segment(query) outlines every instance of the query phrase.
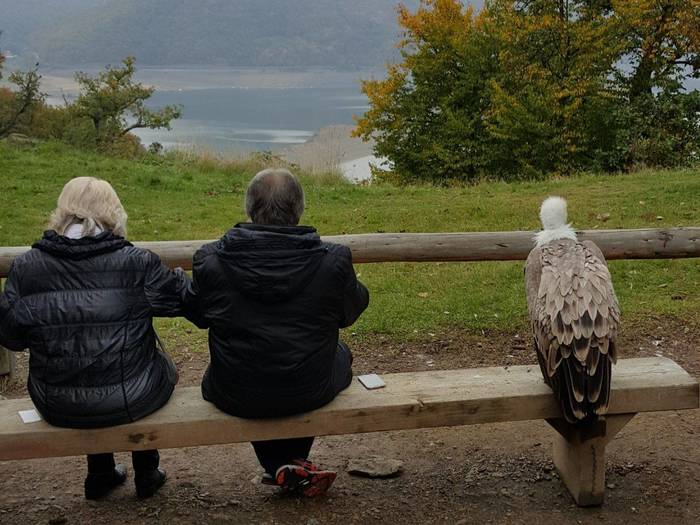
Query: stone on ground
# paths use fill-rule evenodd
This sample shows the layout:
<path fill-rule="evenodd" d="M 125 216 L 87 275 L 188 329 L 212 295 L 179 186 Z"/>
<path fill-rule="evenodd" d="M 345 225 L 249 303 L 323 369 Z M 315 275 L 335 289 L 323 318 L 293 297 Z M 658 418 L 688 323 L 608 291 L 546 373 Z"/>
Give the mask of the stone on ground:
<path fill-rule="evenodd" d="M 373 478 L 388 478 L 397 476 L 401 473 L 403 465 L 402 461 L 394 459 L 386 458 L 379 456 L 367 456 L 369 457 L 351 459 L 348 463 L 347 470 L 349 474 L 357 476 Z"/>

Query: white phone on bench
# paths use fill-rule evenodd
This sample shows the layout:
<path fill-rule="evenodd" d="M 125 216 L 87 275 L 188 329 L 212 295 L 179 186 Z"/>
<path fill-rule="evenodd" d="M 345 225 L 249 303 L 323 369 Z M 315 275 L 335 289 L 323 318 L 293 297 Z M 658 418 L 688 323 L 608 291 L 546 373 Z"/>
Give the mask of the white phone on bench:
<path fill-rule="evenodd" d="M 385 382 L 381 379 L 379 375 L 375 374 L 368 374 L 359 376 L 358 375 L 358 379 L 366 388 L 371 390 L 381 388 L 386 386 Z"/>

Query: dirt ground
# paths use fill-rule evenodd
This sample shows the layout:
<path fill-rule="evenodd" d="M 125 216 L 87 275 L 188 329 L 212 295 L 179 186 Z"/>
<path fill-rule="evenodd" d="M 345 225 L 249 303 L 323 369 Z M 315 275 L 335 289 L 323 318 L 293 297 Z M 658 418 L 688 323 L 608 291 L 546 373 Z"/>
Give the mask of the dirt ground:
<path fill-rule="evenodd" d="M 552 429 L 540 421 L 319 438 L 312 452 L 312 460 L 339 471 L 338 481 L 326 496 L 313 500 L 278 497 L 272 488 L 259 484 L 260 471 L 250 445 L 244 444 L 161 451 L 162 465 L 169 473 L 169 481 L 157 496 L 145 502 L 137 501 L 130 481 L 102 502 L 87 502 L 83 497 L 84 458 L 66 458 L 0 463 L 0 524 L 184 523 L 299 523 L 303 524 L 348 523 L 451 523 L 576 524 L 581 523 L 700 524 L 700 410 L 638 415 L 607 448 L 607 500 L 602 508 L 584 509 L 576 508 L 550 462 Z M 456 332 L 436 335 L 433 342 L 398 342 L 384 336 L 350 343 L 356 355 L 355 372 L 389 372 L 521 364 L 535 361 L 525 333 L 491 333 L 478 335 Z M 670 319 L 649 319 L 639 326 L 624 325 L 620 343 L 622 357 L 664 355 L 677 361 L 696 377 L 700 376 L 700 326 L 687 326 Z M 398 478 L 381 480 L 352 477 L 345 471 L 348 459 L 374 454 L 404 461 L 404 471 Z M 208 355 L 180 352 L 173 351 L 181 371 L 181 384 L 198 384 Z M 23 384 L 27 363 L 26 355 L 19 358 L 17 380 L 0 384 L 0 395 L 25 396 Z M 118 454 L 118 460 L 129 463 L 127 454 Z"/>

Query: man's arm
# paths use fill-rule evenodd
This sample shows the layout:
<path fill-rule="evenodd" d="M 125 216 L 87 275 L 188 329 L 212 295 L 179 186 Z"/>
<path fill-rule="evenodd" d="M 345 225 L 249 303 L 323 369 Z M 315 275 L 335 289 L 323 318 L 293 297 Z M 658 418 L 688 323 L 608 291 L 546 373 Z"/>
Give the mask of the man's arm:
<path fill-rule="evenodd" d="M 340 327 L 345 328 L 350 326 L 355 322 L 368 306 L 369 302 L 369 293 L 366 287 L 358 280 L 352 264 L 352 254 L 348 248 L 349 254 L 347 258 L 343 258 L 345 267 L 346 279 L 343 294 L 343 309 Z"/>
<path fill-rule="evenodd" d="M 151 306 L 154 316 L 161 317 L 176 317 L 184 314 L 183 306 L 187 292 L 191 285 L 191 281 L 185 272 L 180 268 L 172 270 L 165 266 L 157 255 L 149 252 L 149 258 L 144 285 L 146 297 Z"/>
<path fill-rule="evenodd" d="M 201 329 L 207 329 L 209 326 L 206 320 L 202 291 L 204 283 L 203 280 L 205 274 L 203 268 L 206 258 L 204 252 L 200 249 L 195 254 L 193 258 L 192 273 L 192 282 L 186 293 L 184 301 L 184 316 L 191 322 Z"/>

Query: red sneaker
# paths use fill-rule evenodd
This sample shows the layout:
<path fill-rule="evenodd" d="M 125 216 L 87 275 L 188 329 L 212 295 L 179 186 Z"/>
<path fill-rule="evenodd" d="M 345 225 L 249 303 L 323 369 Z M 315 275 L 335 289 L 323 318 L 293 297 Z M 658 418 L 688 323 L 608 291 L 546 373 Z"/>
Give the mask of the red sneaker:
<path fill-rule="evenodd" d="M 310 462 L 301 459 L 294 461 L 294 464 L 284 465 L 277 470 L 275 478 L 276 483 L 286 492 L 296 492 L 308 497 L 314 497 L 324 494 L 331 486 L 337 477 L 337 473 L 332 471 L 321 470 Z"/>

